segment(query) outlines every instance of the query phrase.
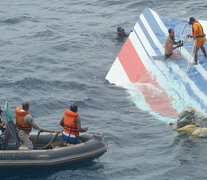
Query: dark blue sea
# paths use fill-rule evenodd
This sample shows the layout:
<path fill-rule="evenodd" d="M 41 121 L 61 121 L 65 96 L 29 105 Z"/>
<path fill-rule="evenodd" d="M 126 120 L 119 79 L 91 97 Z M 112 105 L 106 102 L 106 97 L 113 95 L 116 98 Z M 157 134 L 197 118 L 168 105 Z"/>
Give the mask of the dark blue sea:
<path fill-rule="evenodd" d="M 111 85 L 104 79 L 125 41 L 117 40 L 116 29 L 118 24 L 125 28 L 126 33 L 130 31 L 141 13 L 145 7 L 151 8 L 163 16 L 174 18 L 182 18 L 187 19 L 192 16 L 196 18 L 205 20 L 207 16 L 207 1 L 179 0 L 139 0 L 135 1 L 131 0 L 126 1 L 122 0 L 92 0 L 88 1 L 78 0 L 50 0 L 46 1 L 38 0 L 31 1 L 27 0 L 9 0 L 0 2 L 0 104 L 2 108 L 7 100 L 14 116 L 14 108 L 21 105 L 22 101 L 26 100 L 30 102 L 30 111 L 38 125 L 47 130 L 60 130 L 59 122 L 63 116 L 63 110 L 73 103 L 78 105 L 83 126 L 89 126 L 89 133 L 103 132 L 108 142 L 108 152 L 98 159 L 91 162 L 86 162 L 75 165 L 52 169 L 43 169 L 39 170 L 31 169 L 22 171 L 14 170 L 6 171 L 0 170 L 0 179 L 13 179 L 58 180 L 62 179 L 79 180 L 85 179 L 102 180 L 114 179 L 125 180 L 131 179 L 140 180 L 188 180 L 207 179 L 207 139 L 187 138 L 180 137 L 169 128 L 168 124 L 137 108 L 125 89 Z"/>

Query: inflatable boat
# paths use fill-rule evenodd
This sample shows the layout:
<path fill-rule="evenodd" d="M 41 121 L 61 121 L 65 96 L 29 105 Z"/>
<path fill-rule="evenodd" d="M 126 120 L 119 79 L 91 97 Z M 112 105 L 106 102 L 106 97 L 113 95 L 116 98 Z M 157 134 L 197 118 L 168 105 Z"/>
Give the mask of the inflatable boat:
<path fill-rule="evenodd" d="M 64 142 L 61 136 L 61 131 L 48 131 L 30 132 L 30 138 L 34 146 L 34 149 L 29 149 L 26 147 L 22 146 L 17 137 L 17 132 L 15 124 L 13 122 L 10 109 L 9 108 L 8 103 L 6 103 L 5 110 L 5 127 L 0 135 L 0 168 L 36 168 L 57 166 L 64 165 L 69 165 L 76 162 L 92 160 L 99 157 L 107 151 L 108 146 L 106 141 L 103 135 L 99 133 L 92 135 L 80 134 L 79 138 L 81 143 L 75 145 L 69 144 Z"/>
<path fill-rule="evenodd" d="M 31 139 L 35 144 L 35 149 L 30 150 L 25 147 L 20 146 L 18 150 L 0 150 L 0 168 L 6 168 L 11 167 L 16 168 L 23 167 L 21 168 L 30 167 L 46 167 L 57 166 L 65 164 L 70 165 L 68 164 L 84 161 L 92 160 L 99 157 L 107 151 L 108 146 L 106 141 L 102 134 L 88 135 L 80 135 L 81 143 L 76 145 L 65 144 L 62 140 L 60 133 L 51 144 L 51 139 L 55 139 L 56 133 L 48 133 L 42 132 L 38 139 L 38 142 L 34 142 L 38 134 L 36 133 L 31 133 Z"/>

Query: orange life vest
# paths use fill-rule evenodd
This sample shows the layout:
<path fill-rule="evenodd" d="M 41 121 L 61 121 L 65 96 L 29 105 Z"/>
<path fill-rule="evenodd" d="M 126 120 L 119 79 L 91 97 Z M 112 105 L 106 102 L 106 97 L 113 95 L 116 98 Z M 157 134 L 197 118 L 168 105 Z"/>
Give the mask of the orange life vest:
<path fill-rule="evenodd" d="M 29 114 L 29 112 L 25 111 L 20 108 L 16 108 L 15 110 L 16 116 L 16 124 L 17 128 L 22 130 L 26 133 L 29 134 L 31 131 L 32 127 L 29 123 L 25 123 L 24 120 L 25 115 Z"/>
<path fill-rule="evenodd" d="M 64 118 L 64 127 L 63 131 L 66 133 L 76 135 L 74 136 L 79 136 L 79 133 L 76 125 L 74 121 L 75 119 L 75 118 L 79 117 L 79 114 L 74 112 L 70 110 L 65 110 L 64 113 L 65 113 Z"/>
<path fill-rule="evenodd" d="M 197 21 L 194 21 L 193 25 L 192 26 L 192 34 L 194 38 L 201 37 L 205 37 L 205 36 L 202 25 Z"/>

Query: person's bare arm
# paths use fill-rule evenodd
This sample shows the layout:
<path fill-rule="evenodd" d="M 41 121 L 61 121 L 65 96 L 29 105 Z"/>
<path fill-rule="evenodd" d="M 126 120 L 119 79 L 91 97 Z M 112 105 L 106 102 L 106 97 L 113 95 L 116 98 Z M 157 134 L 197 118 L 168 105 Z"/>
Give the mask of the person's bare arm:
<path fill-rule="evenodd" d="M 62 126 L 63 128 L 64 124 L 64 117 L 63 117 L 60 122 L 60 126 Z"/>
<path fill-rule="evenodd" d="M 181 43 L 181 41 L 177 41 L 173 40 L 173 45 L 177 45 Z"/>
<path fill-rule="evenodd" d="M 80 117 L 77 117 L 75 120 L 76 125 L 79 132 L 86 132 L 88 129 L 88 127 L 82 128 L 81 125 Z"/>

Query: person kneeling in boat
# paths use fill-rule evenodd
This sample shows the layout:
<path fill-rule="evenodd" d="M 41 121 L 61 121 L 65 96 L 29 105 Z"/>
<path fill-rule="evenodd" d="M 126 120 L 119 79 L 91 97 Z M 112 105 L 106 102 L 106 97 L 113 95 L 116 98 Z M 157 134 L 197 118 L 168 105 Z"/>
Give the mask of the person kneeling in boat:
<path fill-rule="evenodd" d="M 62 134 L 62 137 L 65 142 L 72 144 L 76 144 L 80 143 L 79 134 L 79 132 L 86 132 L 88 129 L 88 127 L 82 128 L 81 126 L 81 122 L 79 114 L 77 113 L 78 109 L 79 108 L 75 105 L 71 105 L 70 108 L 70 110 L 65 110 L 64 112 L 65 114 L 63 118 L 61 119 L 60 124 L 63 128 L 64 127 Z"/>
<path fill-rule="evenodd" d="M 178 48 L 182 46 L 183 46 L 183 42 L 181 40 L 177 42 L 175 41 L 174 36 L 175 33 L 173 29 L 169 29 L 168 31 L 169 35 L 166 39 L 165 44 L 165 59 L 179 59 L 181 58 L 180 54 L 176 53 L 173 53 L 173 50 Z M 172 46 L 175 45 L 177 46 Z"/>
<path fill-rule="evenodd" d="M 31 115 L 28 111 L 29 111 L 29 103 L 27 102 L 23 102 L 22 105 L 22 109 L 17 107 L 15 110 L 16 116 L 16 124 L 18 135 L 19 140 L 21 141 L 23 146 L 25 146 L 30 149 L 33 149 L 33 145 L 30 139 L 30 137 L 29 135 L 32 129 L 32 128 L 37 129 L 41 131 L 42 130 L 39 126 L 35 124 L 33 119 Z"/>

